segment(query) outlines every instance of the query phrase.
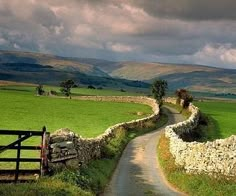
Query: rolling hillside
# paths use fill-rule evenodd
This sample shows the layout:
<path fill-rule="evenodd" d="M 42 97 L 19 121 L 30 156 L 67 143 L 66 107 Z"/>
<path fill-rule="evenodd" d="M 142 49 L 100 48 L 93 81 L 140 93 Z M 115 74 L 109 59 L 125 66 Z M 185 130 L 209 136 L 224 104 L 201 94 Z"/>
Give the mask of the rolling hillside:
<path fill-rule="evenodd" d="M 76 58 L 62 57 L 46 54 L 12 51 L 0 51 L 0 80 L 4 80 L 22 82 L 45 83 L 50 84 L 58 84 L 58 82 L 68 78 L 71 78 L 82 84 L 86 85 L 90 84 L 98 86 L 116 88 L 135 88 L 139 87 L 144 88 L 149 88 L 152 81 L 156 78 L 160 78 L 168 80 L 170 90 L 174 90 L 177 88 L 187 88 L 191 90 L 198 91 L 220 93 L 224 92 L 229 93 L 236 93 L 236 70 L 225 69 L 198 65 L 172 64 L 160 63 L 130 62 L 115 62 L 101 59 L 83 58 Z"/>
<path fill-rule="evenodd" d="M 69 58 L 56 56 L 48 54 L 35 53 L 27 52 L 6 51 L 0 51 L 0 64 L 6 63 L 11 64 L 11 63 L 24 64 L 36 64 L 44 66 L 50 66 L 58 70 L 65 71 L 77 71 L 85 74 L 97 76 L 107 77 L 109 75 L 107 74 L 91 64 L 82 63 L 77 60 L 73 60 L 73 58 Z"/>
<path fill-rule="evenodd" d="M 171 64 L 155 63 L 125 62 L 120 64 L 118 69 L 115 69 L 109 73 L 111 76 L 116 77 L 123 78 L 127 78 L 135 80 L 150 80 L 154 78 L 166 75 L 174 74 L 179 73 L 189 73 L 198 71 L 209 72 L 213 72 L 218 70 L 217 68 L 195 65 L 185 65 Z"/>
<path fill-rule="evenodd" d="M 22 82 L 33 83 L 37 84 L 37 83 L 57 85 L 62 81 L 68 79 L 73 79 L 77 83 L 84 85 L 94 85 L 97 87 L 118 88 L 116 89 L 125 88 L 149 88 L 150 84 L 144 82 L 138 81 L 133 81 L 125 79 L 113 78 L 103 71 L 96 66 L 85 62 L 81 62 L 77 59 L 73 58 L 60 57 L 46 54 L 34 53 L 26 52 L 4 51 L 0 51 L 0 80 L 9 81 Z"/>
<path fill-rule="evenodd" d="M 191 90 L 198 91 L 207 91 L 219 93 L 223 92 L 230 93 L 236 93 L 236 70 L 230 69 L 225 69 L 206 66 L 198 65 L 176 64 L 154 63 L 130 62 L 122 62 L 118 64 L 107 64 L 102 66 L 103 71 L 106 71 L 109 75 L 113 77 L 126 79 L 139 80 L 148 82 L 152 82 L 155 78 L 159 78 L 166 79 L 169 84 L 170 90 L 173 90 L 177 88 L 187 88 Z"/>

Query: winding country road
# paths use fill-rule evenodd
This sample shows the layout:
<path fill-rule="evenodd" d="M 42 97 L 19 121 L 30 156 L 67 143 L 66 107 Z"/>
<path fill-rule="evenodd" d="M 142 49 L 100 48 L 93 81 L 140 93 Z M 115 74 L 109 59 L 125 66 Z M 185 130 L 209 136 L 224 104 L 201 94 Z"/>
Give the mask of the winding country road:
<path fill-rule="evenodd" d="M 103 195 L 106 196 L 131 196 L 154 195 L 182 195 L 168 185 L 163 177 L 157 162 L 157 154 L 156 150 L 160 135 L 164 132 L 164 126 L 152 132 L 138 137 L 132 140 L 127 146 L 124 151 L 122 155 L 115 171 L 109 184 L 106 188 Z M 165 113 L 169 116 L 169 120 L 167 125 L 173 124 L 184 120 L 184 117 L 175 110 L 168 107 L 164 107 Z"/>

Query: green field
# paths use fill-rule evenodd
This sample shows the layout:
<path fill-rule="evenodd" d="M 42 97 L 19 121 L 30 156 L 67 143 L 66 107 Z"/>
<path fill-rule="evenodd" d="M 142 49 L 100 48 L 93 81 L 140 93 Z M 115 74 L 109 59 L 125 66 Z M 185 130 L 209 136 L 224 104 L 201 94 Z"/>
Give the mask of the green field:
<path fill-rule="evenodd" d="M 85 87 L 78 87 L 76 88 L 72 88 L 71 91 L 72 95 L 79 96 L 88 95 L 95 96 L 137 96 L 144 95 L 144 93 L 142 92 L 136 92 L 134 89 L 133 91 L 129 89 L 128 91 L 122 92 L 121 90 L 109 89 L 89 89 Z M 8 91 L 8 90 L 20 92 L 33 93 L 35 92 L 36 85 L 34 86 L 17 86 L 11 85 L 9 86 L 0 86 L 0 91 L 4 91 L 4 90 Z M 48 86 L 46 85 L 42 88 L 47 92 L 51 90 L 55 91 L 60 94 L 60 87 L 52 86 Z"/>
<path fill-rule="evenodd" d="M 214 132 L 210 133 L 212 138 L 225 138 L 230 136 L 234 134 L 236 134 L 236 102 L 215 101 L 214 101 L 206 101 L 202 102 L 195 102 L 194 104 L 199 107 L 202 112 L 208 115 L 212 118 L 215 125 L 215 135 Z"/>
<path fill-rule="evenodd" d="M 41 130 L 42 126 L 47 126 L 47 131 L 52 132 L 61 128 L 68 128 L 81 135 L 84 137 L 94 137 L 104 132 L 108 127 L 120 122 L 128 121 L 146 116 L 152 113 L 152 111 L 150 107 L 146 105 L 131 103 L 98 102 L 92 101 L 87 101 L 68 99 L 35 96 L 32 90 L 32 87 L 15 87 L 10 90 L 0 90 L 0 106 L 1 110 L 0 121 L 0 129 L 21 130 Z M 1 145 L 5 145 L 8 144 L 15 139 L 15 137 L 1 136 L 0 141 Z M 6 151 L 0 155 L 0 157 L 14 157 L 17 151 Z M 23 143 L 23 145 L 34 144 L 39 144 L 39 139 L 33 138 Z M 21 155 L 24 157 L 33 157 L 37 155 L 32 151 L 26 151 Z M 7 165 L 11 167 L 11 164 Z"/>
<path fill-rule="evenodd" d="M 117 123 L 134 119 L 141 118 L 151 113 L 151 107 L 142 104 L 124 103 L 104 102 L 86 101 L 65 99 L 46 97 L 38 97 L 28 93 L 11 91 L 0 91 L 0 106 L 2 113 L 0 117 L 0 128 L 5 129 L 39 130 L 45 125 L 48 131 L 52 132 L 60 128 L 68 128 L 85 137 L 93 137 L 99 135 L 108 127 Z M 141 112 L 144 114 L 138 117 L 137 112 Z"/>

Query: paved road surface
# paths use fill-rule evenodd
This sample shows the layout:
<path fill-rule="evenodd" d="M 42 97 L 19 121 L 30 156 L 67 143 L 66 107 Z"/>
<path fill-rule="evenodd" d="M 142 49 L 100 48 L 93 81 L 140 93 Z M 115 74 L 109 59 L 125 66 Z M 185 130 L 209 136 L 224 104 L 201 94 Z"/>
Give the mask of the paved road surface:
<path fill-rule="evenodd" d="M 166 183 L 164 179 L 157 163 L 157 155 L 156 150 L 158 141 L 161 134 L 164 130 L 164 127 L 163 127 L 150 133 L 138 137 L 134 139 L 128 144 L 123 153 L 115 171 L 109 185 L 106 188 L 103 195 L 106 196 L 132 196 L 155 195 L 181 195 L 177 191 L 172 188 Z M 169 118 L 168 125 L 176 123 L 184 120 L 183 116 L 173 109 L 165 106 L 164 111 L 168 114 Z"/>

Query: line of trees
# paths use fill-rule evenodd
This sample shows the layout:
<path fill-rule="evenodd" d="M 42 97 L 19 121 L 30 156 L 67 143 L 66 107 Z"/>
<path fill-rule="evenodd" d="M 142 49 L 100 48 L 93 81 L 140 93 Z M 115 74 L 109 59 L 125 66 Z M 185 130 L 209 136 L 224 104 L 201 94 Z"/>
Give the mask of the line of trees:
<path fill-rule="evenodd" d="M 59 84 L 60 88 L 60 90 L 64 95 L 68 97 L 71 96 L 71 88 L 79 86 L 77 85 L 76 85 L 74 81 L 72 79 L 68 79 L 68 80 L 63 81 Z M 42 95 L 46 94 L 45 93 L 45 90 L 43 89 L 43 85 L 39 84 L 36 88 L 35 91 L 36 89 L 36 94 L 41 96 Z M 50 90 L 51 94 L 56 94 L 56 92 L 55 91 L 51 91 Z"/>
<path fill-rule="evenodd" d="M 168 88 L 168 84 L 166 80 L 164 80 L 158 79 L 154 81 L 151 87 L 152 87 L 152 93 L 158 104 L 161 106 L 163 105 L 163 98 L 166 94 L 166 92 Z M 187 108 L 189 105 L 193 100 L 193 98 L 191 94 L 185 89 L 179 89 L 175 91 L 175 95 L 177 96 L 177 102 L 178 104 L 182 104 L 183 108 Z M 67 79 L 69 80 L 62 81 L 60 84 L 60 91 L 66 96 L 71 98 L 71 88 L 76 87 L 78 87 L 72 79 Z M 36 91 L 37 95 L 43 95 L 45 92 L 43 88 L 43 85 L 39 84 L 36 88 Z M 88 88 L 94 89 L 96 88 L 90 85 Z M 183 101 L 183 103 L 179 103 L 181 102 L 182 99 Z"/>
<path fill-rule="evenodd" d="M 160 106 L 164 105 L 163 104 L 163 98 L 166 94 L 166 92 L 168 88 L 168 84 L 166 80 L 164 80 L 158 79 L 154 81 L 152 85 L 152 93 L 154 97 Z M 177 102 L 178 104 L 182 104 L 183 108 L 187 108 L 189 105 L 193 100 L 193 98 L 191 94 L 185 89 L 179 89 L 175 91 L 175 95 L 177 96 Z M 183 103 L 179 103 L 181 102 L 182 99 L 183 101 Z"/>

